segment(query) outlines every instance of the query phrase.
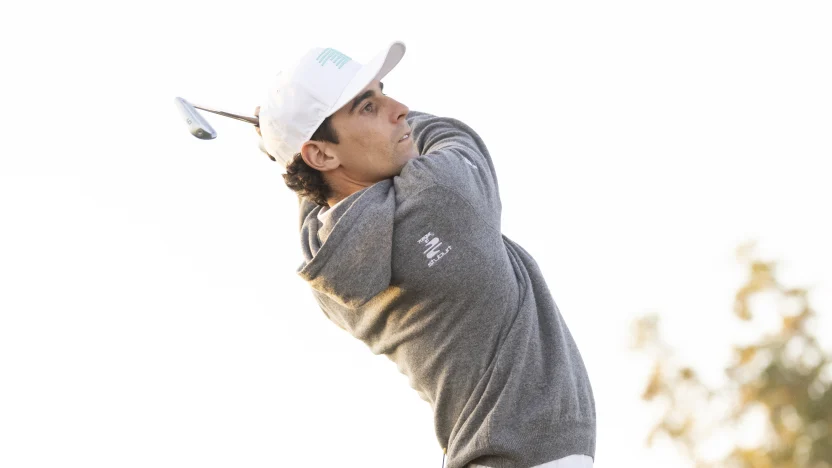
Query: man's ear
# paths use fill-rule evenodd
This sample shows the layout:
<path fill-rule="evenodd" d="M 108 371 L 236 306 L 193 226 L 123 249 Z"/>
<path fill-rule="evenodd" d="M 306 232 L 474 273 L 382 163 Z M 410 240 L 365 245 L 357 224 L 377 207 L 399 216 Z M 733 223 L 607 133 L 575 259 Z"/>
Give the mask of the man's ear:
<path fill-rule="evenodd" d="M 328 171 L 337 168 L 340 164 L 337 156 L 333 154 L 331 149 L 323 142 L 310 140 L 303 144 L 301 151 L 302 157 L 308 166 L 319 171 Z"/>

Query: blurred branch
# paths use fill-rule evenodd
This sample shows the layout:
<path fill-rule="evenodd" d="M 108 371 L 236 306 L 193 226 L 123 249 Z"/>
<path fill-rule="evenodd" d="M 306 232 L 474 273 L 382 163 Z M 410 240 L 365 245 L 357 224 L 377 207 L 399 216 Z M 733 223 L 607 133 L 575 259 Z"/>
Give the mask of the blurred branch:
<path fill-rule="evenodd" d="M 633 349 L 653 357 L 653 369 L 641 397 L 652 404 L 663 404 L 664 412 L 649 434 L 646 442 L 653 444 L 658 436 L 668 437 L 699 467 L 717 466 L 791 468 L 832 468 L 832 358 L 822 349 L 810 327 L 816 312 L 810 307 L 806 288 L 786 288 L 776 278 L 776 263 L 762 261 L 756 256 L 754 243 L 741 245 L 737 252 L 737 259 L 748 267 L 748 278 L 735 295 L 734 314 L 742 323 L 751 322 L 755 316 L 752 299 L 764 293 L 775 298 L 782 321 L 780 329 L 749 344 L 734 346 L 732 362 L 723 366 L 728 383 L 711 389 L 701 381 L 691 366 L 675 361 L 673 349 L 660 337 L 658 315 L 652 314 L 636 319 L 633 328 Z M 718 433 L 731 433 L 735 439 L 747 432 L 752 417 L 761 412 L 766 415 L 766 423 L 761 440 L 749 446 L 736 446 L 720 460 L 703 460 L 703 447 Z"/>

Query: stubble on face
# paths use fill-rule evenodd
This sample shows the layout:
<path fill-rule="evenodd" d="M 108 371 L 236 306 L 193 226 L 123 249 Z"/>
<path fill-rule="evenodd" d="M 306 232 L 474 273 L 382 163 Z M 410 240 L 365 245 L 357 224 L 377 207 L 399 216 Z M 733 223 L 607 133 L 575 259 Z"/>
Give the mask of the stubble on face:
<path fill-rule="evenodd" d="M 333 124 L 339 137 L 337 152 L 343 169 L 352 178 L 374 182 L 398 175 L 409 160 L 418 156 L 416 145 L 410 136 L 403 141 L 399 139 L 411 130 L 405 119 L 408 111 L 408 107 L 382 94 L 383 84 L 375 80 L 353 99 L 333 115 Z"/>

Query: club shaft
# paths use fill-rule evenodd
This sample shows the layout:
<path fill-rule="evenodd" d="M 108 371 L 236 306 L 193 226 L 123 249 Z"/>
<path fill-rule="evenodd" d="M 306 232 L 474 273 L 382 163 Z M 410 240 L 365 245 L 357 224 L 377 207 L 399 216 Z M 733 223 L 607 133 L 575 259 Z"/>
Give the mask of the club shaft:
<path fill-rule="evenodd" d="M 200 109 L 209 112 L 230 118 L 242 121 L 247 122 L 256 126 L 259 126 L 259 119 L 255 117 L 240 115 L 220 110 L 205 107 L 192 104 L 194 108 Z"/>

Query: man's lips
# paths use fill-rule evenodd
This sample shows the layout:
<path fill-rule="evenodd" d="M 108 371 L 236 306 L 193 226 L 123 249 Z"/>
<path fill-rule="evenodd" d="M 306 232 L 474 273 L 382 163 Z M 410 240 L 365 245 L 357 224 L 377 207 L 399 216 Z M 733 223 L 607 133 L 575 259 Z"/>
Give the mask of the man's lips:
<path fill-rule="evenodd" d="M 404 141 L 408 141 L 410 138 L 410 132 L 409 132 L 404 135 L 402 135 L 404 136 L 397 141 L 401 142 Z"/>

